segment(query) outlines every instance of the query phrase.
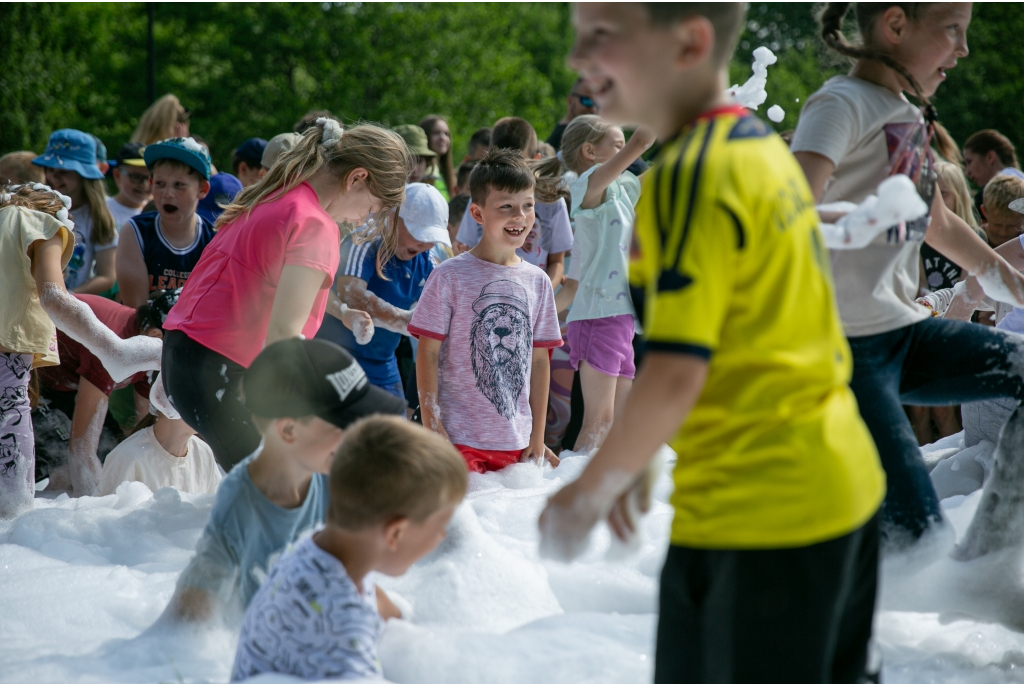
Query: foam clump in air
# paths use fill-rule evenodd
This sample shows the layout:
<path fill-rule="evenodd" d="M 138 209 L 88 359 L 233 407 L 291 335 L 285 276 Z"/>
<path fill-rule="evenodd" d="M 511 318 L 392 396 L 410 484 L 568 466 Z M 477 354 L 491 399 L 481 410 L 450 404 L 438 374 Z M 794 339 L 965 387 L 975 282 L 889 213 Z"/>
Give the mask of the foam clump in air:
<path fill-rule="evenodd" d="M 871 243 L 880 233 L 901 223 L 911 221 L 927 214 L 928 206 L 921 198 L 911 180 L 903 174 L 896 174 L 886 179 L 878 186 L 877 195 L 870 195 L 858 205 L 846 202 L 826 204 L 817 207 L 820 214 L 843 213 L 842 217 L 834 223 L 823 222 L 820 227 L 827 246 L 831 249 L 860 249 Z"/>
<path fill-rule="evenodd" d="M 769 119 L 773 122 L 778 123 L 782 121 L 785 117 L 785 111 L 778 105 L 772 105 L 767 111 L 767 115 Z"/>
<path fill-rule="evenodd" d="M 766 101 L 767 95 L 765 88 L 767 81 L 767 67 L 776 63 L 778 58 L 768 47 L 761 46 L 753 51 L 752 76 L 742 86 L 734 85 L 726 91 L 728 95 L 734 98 L 738 104 L 750 109 L 755 110 Z"/>

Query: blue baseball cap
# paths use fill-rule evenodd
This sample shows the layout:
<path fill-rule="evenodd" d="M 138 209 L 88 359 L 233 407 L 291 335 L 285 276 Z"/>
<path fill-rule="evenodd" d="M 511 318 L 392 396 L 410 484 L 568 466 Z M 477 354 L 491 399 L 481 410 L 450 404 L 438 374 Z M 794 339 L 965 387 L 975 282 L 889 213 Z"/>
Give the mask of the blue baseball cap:
<path fill-rule="evenodd" d="M 84 178 L 91 179 L 103 179 L 103 174 L 97 166 L 97 153 L 96 142 L 91 135 L 75 129 L 62 129 L 52 133 L 49 138 L 46 149 L 43 154 L 32 160 L 33 164 L 42 167 L 75 171 Z"/>
<path fill-rule="evenodd" d="M 181 162 L 196 170 L 204 179 L 209 180 L 211 163 L 207 150 L 191 137 L 185 138 L 178 137 L 163 140 L 145 147 L 144 152 L 144 160 L 148 168 L 152 169 L 153 164 L 160 159 L 173 159 Z"/>
<path fill-rule="evenodd" d="M 210 189 L 207 195 L 199 201 L 196 211 L 212 225 L 224 210 L 224 206 L 230 203 L 243 188 L 241 181 L 231 174 L 222 172 L 214 175 L 210 178 Z"/>

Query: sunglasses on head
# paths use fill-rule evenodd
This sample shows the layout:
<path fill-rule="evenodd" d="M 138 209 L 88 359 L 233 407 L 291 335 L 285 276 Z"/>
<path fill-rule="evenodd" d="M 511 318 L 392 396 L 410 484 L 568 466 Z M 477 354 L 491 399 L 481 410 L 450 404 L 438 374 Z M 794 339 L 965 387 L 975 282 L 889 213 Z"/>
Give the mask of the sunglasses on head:
<path fill-rule="evenodd" d="M 590 97 L 581 95 L 577 93 L 571 93 L 572 96 L 577 98 L 580 102 L 583 107 L 588 108 L 592 108 L 596 107 L 595 101 Z"/>

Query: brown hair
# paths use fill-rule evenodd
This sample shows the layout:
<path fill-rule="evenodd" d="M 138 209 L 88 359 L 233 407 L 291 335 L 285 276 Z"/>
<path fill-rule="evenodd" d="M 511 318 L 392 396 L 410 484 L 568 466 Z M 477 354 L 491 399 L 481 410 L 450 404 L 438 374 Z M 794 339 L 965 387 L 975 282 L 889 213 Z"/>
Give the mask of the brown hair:
<path fill-rule="evenodd" d="M 31 163 L 36 157 L 36 153 L 29 151 L 17 151 L 0 156 L 0 183 L 45 183 L 45 174 L 42 168 Z"/>
<path fill-rule="evenodd" d="M 1016 199 L 1024 198 L 1024 180 L 1005 174 L 997 174 L 985 186 L 983 192 L 983 205 L 990 219 L 993 212 L 1008 212 L 1012 214 L 1017 214 L 1009 209 L 1009 204 Z"/>
<path fill-rule="evenodd" d="M 993 150 L 1000 161 L 1004 166 L 1017 168 L 1018 164 L 1013 143 L 1004 135 L 993 129 L 985 129 L 972 134 L 963 145 L 964 149 L 983 156 Z"/>
<path fill-rule="evenodd" d="M 492 129 L 490 150 L 505 149 L 512 149 L 520 152 L 528 159 L 532 159 L 536 153 L 538 140 L 536 132 L 532 125 L 524 119 L 517 117 L 505 117 L 497 121 Z"/>
<path fill-rule="evenodd" d="M 156 169 L 162 165 L 169 166 L 174 169 L 184 171 L 194 176 L 199 180 L 200 184 L 205 180 L 202 175 L 194 167 L 179 160 L 170 158 L 162 158 L 154 161 L 148 169 L 151 179 Z"/>
<path fill-rule="evenodd" d="M 129 437 L 150 427 L 155 425 L 158 417 L 151 412 L 147 412 L 143 417 L 139 419 L 133 428 L 127 433 L 125 437 Z"/>
<path fill-rule="evenodd" d="M 451 139 L 448 151 L 443 155 L 438 154 L 437 161 L 441 175 L 445 183 L 447 192 L 451 194 L 456 186 L 456 179 L 452 159 L 454 145 Z M 423 129 L 427 136 L 429 145 L 429 140 L 438 122 L 443 121 L 448 124 L 447 120 L 438 115 L 431 115 L 422 119 L 418 125 Z"/>
<path fill-rule="evenodd" d="M 403 139 L 394 132 L 372 124 L 361 124 L 345 131 L 338 141 L 324 146 L 324 124 L 316 124 L 306 130 L 293 148 L 281 154 L 274 166 L 255 184 L 242 190 L 218 218 L 215 228 L 219 229 L 250 211 L 257 205 L 291 190 L 325 167 L 343 184 L 353 171 L 363 167 L 368 173 L 366 185 L 370 193 L 381 201 L 380 209 L 369 223 L 367 230 L 360 233 L 357 242 L 368 242 L 379 238 L 382 242 L 377 254 L 377 269 L 379 274 L 383 265 L 394 255 L 397 244 L 397 231 L 395 227 L 395 215 L 405 196 L 405 182 L 414 165 L 414 159 Z"/>
<path fill-rule="evenodd" d="M 584 173 L 587 169 L 582 154 L 582 148 L 586 143 L 597 144 L 610 131 L 613 126 L 596 115 L 582 115 L 574 118 L 568 125 L 563 134 L 561 147 L 562 159 L 567 168 L 578 174 Z"/>
<path fill-rule="evenodd" d="M 326 518 L 328 524 L 348 530 L 361 530 L 403 517 L 419 524 L 444 507 L 460 501 L 465 495 L 468 485 L 468 474 L 465 462 L 453 445 L 436 433 L 399 417 L 387 416 L 372 416 L 360 420 L 348 428 L 331 466 L 329 507 Z"/>
<path fill-rule="evenodd" d="M 528 165 L 535 175 L 535 197 L 538 202 L 547 203 L 557 202 L 560 198 L 564 198 L 568 204 L 572 198 L 564 181 L 564 174 L 565 168 L 561 160 L 556 156 L 551 156 L 543 159 L 530 161 Z"/>
<path fill-rule="evenodd" d="M 899 7 L 911 21 L 918 21 L 930 5 L 937 3 L 856 3 L 855 15 L 862 43 L 858 45 L 847 41 L 842 32 L 842 23 L 851 3 L 826 3 L 818 17 L 822 38 L 828 47 L 840 54 L 853 58 L 877 61 L 894 70 L 909 84 L 922 108 L 927 122 L 933 131 L 934 143 L 939 152 L 949 162 L 960 163 L 962 159 L 959 148 L 948 132 L 937 120 L 937 114 L 929 99 L 923 94 L 916 80 L 903 65 L 885 53 L 868 45 L 867 40 L 872 34 L 876 21 L 891 7 Z"/>
<path fill-rule="evenodd" d="M 106 203 L 106 194 L 102 179 L 87 179 L 83 177 L 82 182 L 92 221 L 91 238 L 92 245 L 108 245 L 114 241 L 116 233 L 116 227 L 114 219 Z"/>
<path fill-rule="evenodd" d="M 495 189 L 508 192 L 519 192 L 535 187 L 536 179 L 533 171 L 517 150 L 509 149 L 492 149 L 480 160 L 470 175 L 470 192 L 473 203 L 483 206 L 491 190 Z"/>
<path fill-rule="evenodd" d="M 743 27 L 746 14 L 745 3 L 718 3 L 714 2 L 700 3 L 671 3 L 647 2 L 643 4 L 647 9 L 651 23 L 663 27 L 696 16 L 702 16 L 712 24 L 715 32 L 715 45 L 712 56 L 717 65 L 725 65 L 731 57 Z"/>
<path fill-rule="evenodd" d="M 9 184 L 0 186 L 0 196 L 4 196 L 0 201 L 0 208 L 11 206 L 15 206 L 45 213 L 55 217 L 65 207 L 56 192 L 43 190 L 34 190 L 31 185 L 22 185 Z"/>
<path fill-rule="evenodd" d="M 151 105 L 143 114 L 129 142 L 136 142 L 148 145 L 174 136 L 174 128 L 176 123 L 187 121 L 189 114 L 185 107 L 183 107 L 177 97 L 172 94 L 166 94 Z"/>

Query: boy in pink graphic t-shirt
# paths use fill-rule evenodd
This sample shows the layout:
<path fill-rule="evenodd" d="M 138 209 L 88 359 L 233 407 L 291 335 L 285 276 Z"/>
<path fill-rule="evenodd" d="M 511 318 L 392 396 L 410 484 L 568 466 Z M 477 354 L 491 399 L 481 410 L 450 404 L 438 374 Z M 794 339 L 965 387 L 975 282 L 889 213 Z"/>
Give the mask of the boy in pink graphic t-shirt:
<path fill-rule="evenodd" d="M 428 279 L 408 329 L 418 339 L 417 376 L 423 424 L 449 439 L 462 454 L 471 470 L 481 472 L 498 469 L 520 461 L 546 459 L 555 466 L 559 459 L 543 444 L 550 371 L 549 349 L 562 345 L 551 284 L 545 272 L 516 256 L 534 222 L 534 175 L 519 154 L 500 149 L 485 156 L 471 173 L 470 182 L 472 201 L 469 210 L 475 220 L 483 226 L 483 237 L 475 248 L 438 266 Z"/>

